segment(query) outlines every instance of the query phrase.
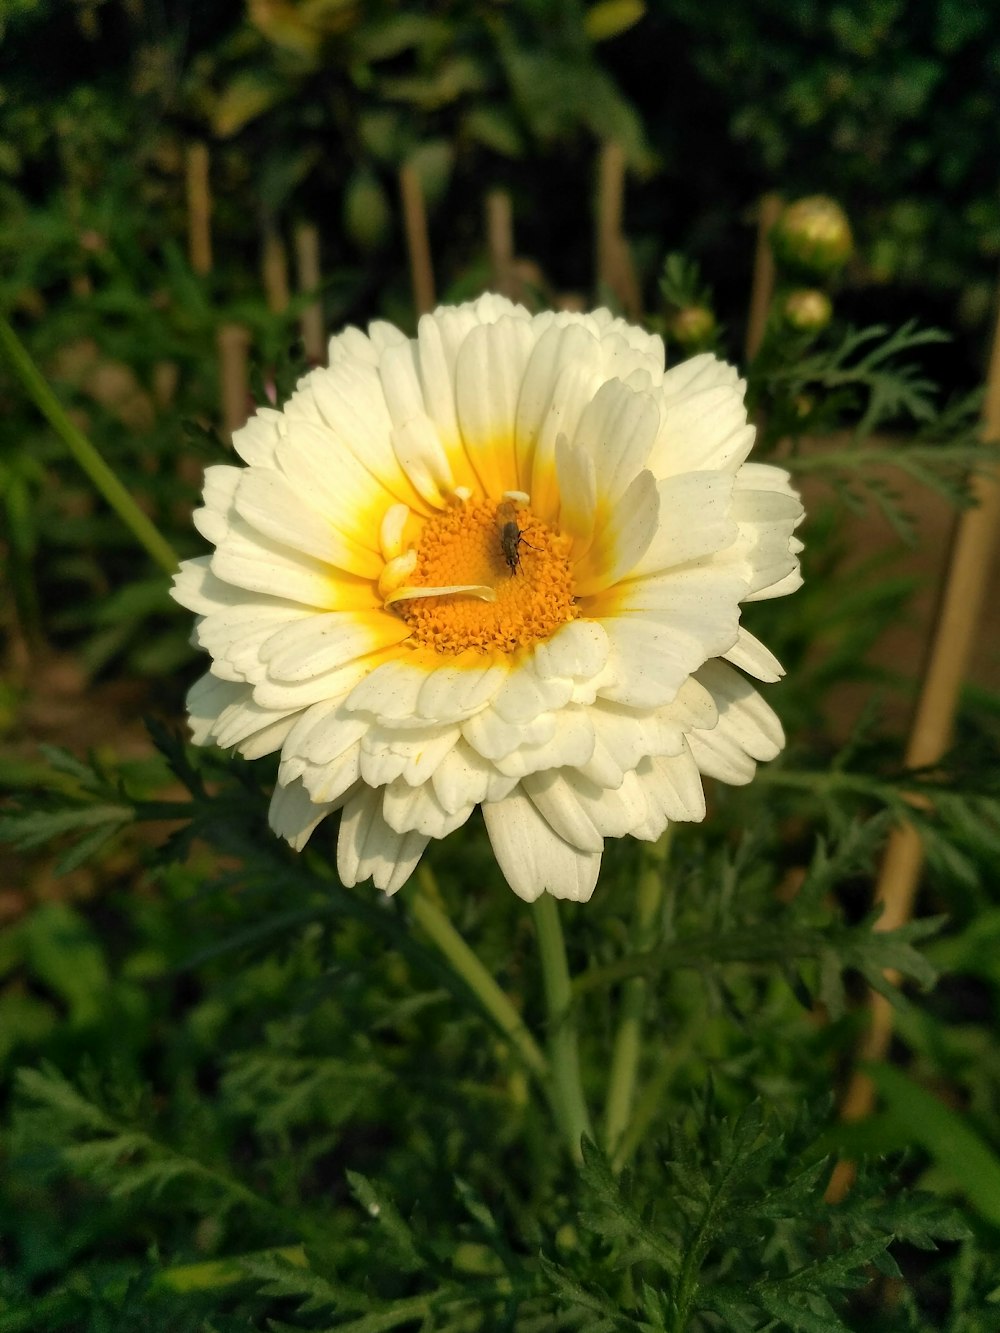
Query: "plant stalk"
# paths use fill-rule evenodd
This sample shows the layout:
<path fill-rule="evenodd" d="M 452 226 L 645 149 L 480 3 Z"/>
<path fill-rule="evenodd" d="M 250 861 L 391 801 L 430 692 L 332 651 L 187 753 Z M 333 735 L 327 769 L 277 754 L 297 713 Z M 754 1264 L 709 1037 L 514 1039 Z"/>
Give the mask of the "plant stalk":
<path fill-rule="evenodd" d="M 550 894 L 543 893 L 532 905 L 538 942 L 548 1017 L 553 1106 L 574 1162 L 582 1161 L 581 1137 L 594 1137 L 582 1087 L 574 1002 L 557 902 Z"/>
<path fill-rule="evenodd" d="M 605 1113 L 605 1147 L 613 1163 L 631 1118 L 642 1051 L 642 1025 L 648 997 L 648 980 L 642 976 L 634 976 L 623 983 L 621 996 L 619 1025 L 614 1042 Z M 643 870 L 639 877 L 632 934 L 632 948 L 639 953 L 649 950 L 655 942 L 656 923 L 664 896 L 664 868 L 668 854 L 671 831 L 670 827 L 657 842 L 645 850 Z"/>
<path fill-rule="evenodd" d="M 94 446 L 72 421 L 8 322 L 0 316 L 0 344 L 15 374 L 36 406 L 52 427 L 99 493 L 156 563 L 168 573 L 173 573 L 178 564 L 178 558 L 170 545 L 128 492 Z"/>
<path fill-rule="evenodd" d="M 509 999 L 444 913 L 436 904 L 440 896 L 433 873 L 425 863 L 418 870 L 419 891 L 409 897 L 409 905 L 414 918 L 475 996 L 483 1009 L 514 1047 L 529 1070 L 545 1087 L 549 1077 L 548 1061 Z"/>

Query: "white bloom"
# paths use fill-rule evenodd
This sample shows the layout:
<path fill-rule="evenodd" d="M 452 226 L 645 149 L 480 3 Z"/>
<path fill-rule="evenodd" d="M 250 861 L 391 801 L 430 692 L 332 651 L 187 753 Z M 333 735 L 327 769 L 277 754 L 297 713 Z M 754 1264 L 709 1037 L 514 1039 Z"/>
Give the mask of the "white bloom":
<path fill-rule="evenodd" d="M 194 738 L 254 757 L 281 751 L 270 824 L 297 849 L 328 813 L 342 810 L 337 867 L 349 886 L 367 878 L 391 894 L 407 880 L 427 843 L 461 826 L 479 804 L 499 865 L 516 894 L 587 899 L 595 886 L 606 836 L 656 839 L 669 821 L 704 817 L 702 773 L 740 785 L 784 744 L 779 721 L 741 673 L 774 682 L 782 670 L 768 650 L 740 627 L 740 603 L 786 594 L 798 586 L 800 502 L 781 468 L 745 462 L 753 439 L 736 370 L 706 354 L 665 371 L 662 341 L 602 311 L 532 315 L 497 295 L 423 316 L 414 341 L 384 322 L 346 331 L 330 343 L 330 366 L 307 374 L 282 412 L 263 408 L 233 439 L 245 466 L 209 467 L 196 525 L 216 550 L 182 565 L 173 595 L 199 617 L 194 637 L 213 662 L 188 699 Z"/>

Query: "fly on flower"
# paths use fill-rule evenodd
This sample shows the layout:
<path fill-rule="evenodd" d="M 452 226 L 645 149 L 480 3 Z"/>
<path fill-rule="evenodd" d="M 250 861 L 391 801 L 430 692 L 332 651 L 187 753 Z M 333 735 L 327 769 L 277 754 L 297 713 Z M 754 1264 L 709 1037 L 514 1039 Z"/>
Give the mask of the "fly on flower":
<path fill-rule="evenodd" d="M 521 565 L 520 548 L 521 544 L 530 545 L 526 540 L 518 523 L 518 503 L 526 503 L 531 498 L 523 492 L 513 493 L 508 492 L 505 497 L 497 507 L 496 520 L 504 560 L 512 574 L 516 574 Z"/>
<path fill-rule="evenodd" d="M 338 870 L 348 886 L 369 878 L 389 893 L 405 884 L 427 844 L 461 827 L 479 805 L 500 869 L 518 895 L 587 899 L 595 887 L 606 837 L 658 838 L 670 821 L 704 818 L 703 774 L 740 785 L 783 747 L 781 724 L 747 677 L 775 682 L 781 665 L 740 623 L 741 604 L 790 593 L 799 585 L 797 528 L 803 509 L 784 469 L 747 461 L 754 437 L 737 371 L 705 353 L 665 370 L 663 342 L 607 312 L 530 314 L 502 297 L 490 295 L 421 317 L 415 340 L 385 322 L 332 338 L 329 365 L 306 374 L 282 411 L 263 408 L 232 440 L 245 466 L 209 467 L 196 524 L 215 551 L 182 565 L 173 595 L 198 616 L 195 639 L 212 660 L 187 699 L 194 740 L 235 749 L 247 757 L 281 753 L 269 820 L 276 832 L 301 849 L 324 816 L 339 810 Z M 531 561 L 520 567 L 530 531 Z"/>

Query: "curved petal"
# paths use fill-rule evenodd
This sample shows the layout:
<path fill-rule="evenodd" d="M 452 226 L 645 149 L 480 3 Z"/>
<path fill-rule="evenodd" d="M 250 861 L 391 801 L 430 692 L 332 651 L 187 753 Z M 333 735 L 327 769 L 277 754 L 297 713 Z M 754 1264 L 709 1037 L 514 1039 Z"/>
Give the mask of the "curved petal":
<path fill-rule="evenodd" d="M 592 895 L 600 869 L 601 853 L 583 851 L 562 839 L 555 833 L 523 792 L 516 789 L 503 801 L 483 804 L 483 814 L 492 847 L 500 868 L 511 888 L 525 901 L 534 901 L 543 892 L 550 892 L 554 897 L 586 902 Z"/>
<path fill-rule="evenodd" d="M 429 839 L 426 835 L 411 831 L 399 834 L 387 824 L 382 813 L 383 791 L 362 786 L 346 801 L 341 819 L 337 857 L 338 874 L 345 886 L 350 887 L 369 878 L 373 880 L 375 887 L 391 895 L 401 888 L 415 868 Z"/>
<path fill-rule="evenodd" d="M 525 369 L 534 341 L 534 333 L 529 322 L 519 318 L 503 317 L 495 323 L 474 328 L 468 335 L 459 350 L 456 366 L 456 404 L 460 428 L 468 457 L 484 491 L 489 496 L 500 497 L 505 491 L 524 489 L 519 475 L 515 440 L 515 417 Z"/>

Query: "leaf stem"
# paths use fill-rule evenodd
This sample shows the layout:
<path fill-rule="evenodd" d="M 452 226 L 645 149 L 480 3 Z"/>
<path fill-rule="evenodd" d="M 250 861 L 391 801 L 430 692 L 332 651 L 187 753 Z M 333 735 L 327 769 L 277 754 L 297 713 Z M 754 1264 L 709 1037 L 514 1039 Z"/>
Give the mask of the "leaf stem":
<path fill-rule="evenodd" d="M 643 975 L 629 977 L 622 986 L 619 1024 L 614 1043 L 605 1112 L 605 1144 L 609 1155 L 613 1160 L 631 1118 L 642 1048 L 642 1024 L 648 996 L 648 981 Z M 671 834 L 669 828 L 656 843 L 645 849 L 643 868 L 638 881 L 632 936 L 633 948 L 641 953 L 651 949 L 655 941 L 657 919 L 664 896 L 664 872 Z"/>
<path fill-rule="evenodd" d="M 529 1070 L 545 1087 L 549 1077 L 548 1061 L 509 999 L 445 914 L 437 905 L 440 895 L 432 870 L 424 862 L 418 871 L 419 891 L 409 896 L 409 904 L 413 917 L 474 995 L 483 1009 L 514 1047 Z"/>
<path fill-rule="evenodd" d="M 582 1160 L 581 1137 L 593 1135 L 581 1081 L 575 1008 L 557 902 L 550 894 L 543 892 L 532 905 L 539 950 L 549 1027 L 549 1050 L 552 1073 L 552 1103 L 573 1159 L 577 1162 Z"/>
<path fill-rule="evenodd" d="M 15 374 L 36 406 L 52 427 L 99 493 L 156 563 L 171 574 L 178 566 L 178 558 L 168 542 L 138 505 L 89 440 L 72 421 L 8 322 L 0 316 L 0 347 L 4 351 Z"/>

